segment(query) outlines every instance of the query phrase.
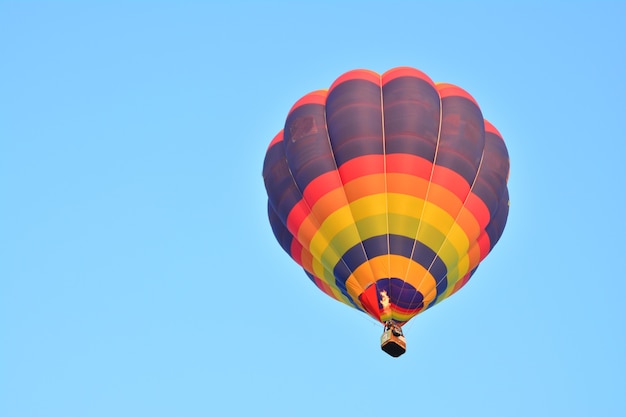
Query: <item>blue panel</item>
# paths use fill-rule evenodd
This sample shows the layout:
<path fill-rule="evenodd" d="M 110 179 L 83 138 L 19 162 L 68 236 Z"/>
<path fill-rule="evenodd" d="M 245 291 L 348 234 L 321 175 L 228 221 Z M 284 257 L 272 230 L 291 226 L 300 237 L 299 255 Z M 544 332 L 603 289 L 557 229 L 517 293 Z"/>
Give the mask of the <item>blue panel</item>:
<path fill-rule="evenodd" d="M 480 162 L 484 146 L 484 121 L 480 109 L 471 101 L 463 97 L 450 96 L 442 98 L 442 122 L 440 139 L 435 164 L 452 169 L 459 174 L 471 185 L 474 181 Z"/>
<path fill-rule="evenodd" d="M 291 246 L 293 239 L 293 237 L 286 227 L 282 222 L 278 215 L 272 207 L 268 201 L 268 215 L 271 227 L 275 237 L 285 252 L 287 252 L 291 257 Z"/>
<path fill-rule="evenodd" d="M 507 177 L 509 170 L 509 158 L 507 150 L 504 143 L 500 137 L 488 131 L 485 135 L 485 146 L 483 162 L 475 184 L 472 190 L 485 204 L 488 208 L 492 218 L 499 206 L 502 195 L 507 186 Z"/>
<path fill-rule="evenodd" d="M 324 106 L 317 104 L 307 104 L 294 109 L 287 119 L 284 131 L 286 154 L 289 168 L 300 190 L 303 191 L 310 182 L 322 174 L 336 169 L 335 160 L 331 149 L 325 124 L 325 113 Z"/>
<path fill-rule="evenodd" d="M 485 230 L 489 237 L 490 241 L 490 245 L 491 249 L 493 248 L 500 238 L 502 234 L 506 224 L 509 210 L 509 197 L 508 190 L 509 189 L 505 188 L 497 209 L 490 221 Z"/>
<path fill-rule="evenodd" d="M 425 159 L 432 162 L 434 158 L 439 130 L 440 108 L 440 100 L 438 92 L 427 81 L 414 77 L 400 77 L 383 84 L 383 98 L 385 129 L 385 150 L 387 154 L 400 153 L 420 156 Z"/>
<path fill-rule="evenodd" d="M 415 310 L 422 307 L 424 296 L 411 285 L 402 280 L 402 279 L 394 277 L 390 279 L 381 279 L 376 282 L 378 294 L 379 293 L 384 290 L 390 298 L 391 303 L 403 309 L 411 310 Z M 382 310 L 382 304 L 378 307 Z"/>
<path fill-rule="evenodd" d="M 285 156 L 285 149 L 284 142 L 276 142 L 268 151 L 264 162 L 263 173 L 267 194 L 270 203 L 283 223 L 287 224 L 287 218 L 293 207 L 302 199 L 302 195 L 296 186 L 289 170 Z"/>
<path fill-rule="evenodd" d="M 330 91 L 327 99 L 326 108 L 328 131 L 337 166 L 359 156 L 378 154 L 383 155 L 381 92 L 380 86 L 369 81 L 354 79 L 342 83 L 336 86 Z"/>
<path fill-rule="evenodd" d="M 366 258 L 360 243 L 349 249 L 334 268 L 334 274 L 338 282 L 344 285 L 351 272 L 370 259 L 387 254 L 387 239 L 389 239 L 389 249 L 392 254 L 400 255 L 413 260 L 421 265 L 426 269 L 430 269 L 430 273 L 434 276 L 437 281 L 437 294 L 443 293 L 447 286 L 447 269 L 445 264 L 437 254 L 426 245 L 418 241 L 399 235 L 380 235 L 364 240 L 362 244 L 367 254 Z M 388 279 L 392 277 L 376 277 Z"/>

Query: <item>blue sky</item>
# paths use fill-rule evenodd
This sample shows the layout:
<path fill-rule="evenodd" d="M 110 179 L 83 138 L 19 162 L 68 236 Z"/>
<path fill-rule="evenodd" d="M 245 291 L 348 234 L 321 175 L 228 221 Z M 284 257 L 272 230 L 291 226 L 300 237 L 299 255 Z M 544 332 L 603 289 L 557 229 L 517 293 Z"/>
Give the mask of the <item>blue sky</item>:
<path fill-rule="evenodd" d="M 411 416 L 622 416 L 626 414 L 626 314 L 623 273 L 625 218 L 626 10 L 625 2 L 506 3 L 380 2 L 154 2 L 0 1 L 0 415 L 10 417 L 43 416 L 378 416 L 391 412 Z M 266 217 L 266 200 L 261 173 L 264 152 L 294 102 L 309 91 L 328 87 L 342 72 L 363 67 L 379 72 L 401 65 L 415 66 L 435 80 L 455 83 L 470 92 L 505 138 L 511 158 L 509 222 L 501 240 L 464 290 L 407 324 L 408 352 L 396 360 L 379 350 L 380 325 L 320 293 L 275 242 Z"/>

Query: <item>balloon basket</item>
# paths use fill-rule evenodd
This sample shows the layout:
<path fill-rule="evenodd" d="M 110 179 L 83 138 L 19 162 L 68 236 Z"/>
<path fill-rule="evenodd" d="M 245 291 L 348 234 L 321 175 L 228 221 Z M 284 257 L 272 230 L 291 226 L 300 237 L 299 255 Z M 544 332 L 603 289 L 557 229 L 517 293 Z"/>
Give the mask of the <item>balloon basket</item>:
<path fill-rule="evenodd" d="M 381 338 L 381 349 L 391 356 L 394 357 L 398 357 L 406 352 L 406 341 L 399 327 L 386 327 Z"/>

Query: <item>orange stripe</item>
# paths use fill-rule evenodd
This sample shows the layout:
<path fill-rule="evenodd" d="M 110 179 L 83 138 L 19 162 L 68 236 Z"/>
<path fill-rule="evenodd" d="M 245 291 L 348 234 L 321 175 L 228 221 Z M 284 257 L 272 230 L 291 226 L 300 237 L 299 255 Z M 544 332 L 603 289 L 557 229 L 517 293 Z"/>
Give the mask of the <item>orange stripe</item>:
<path fill-rule="evenodd" d="M 423 178 L 401 173 L 387 173 L 387 191 L 390 193 L 395 193 L 409 195 L 421 199 L 425 199 L 426 194 L 428 187 L 428 180 Z"/>
<path fill-rule="evenodd" d="M 387 183 L 385 188 L 385 174 L 377 173 L 357 177 L 343 186 L 336 178 L 330 179 L 337 173 L 333 171 L 323 178 L 317 179 L 307 189 L 309 203 L 313 205 L 314 216 L 317 221 L 322 222 L 337 210 L 351 202 L 367 196 L 387 192 L 409 195 L 417 198 L 424 199 L 429 184 L 425 179 L 405 174 L 387 173 Z M 447 168 L 435 166 L 442 174 L 432 179 L 439 179 L 441 184 L 433 183 L 428 198 L 430 202 L 444 210 L 454 218 L 471 241 L 475 239 L 488 223 L 490 219 L 488 208 L 484 204 L 475 194 L 470 194 L 467 198 L 464 209 L 459 195 L 461 187 L 454 192 L 444 185 L 462 183 L 467 188 L 465 181 L 455 182 L 442 181 L 443 178 L 454 178 L 457 174 Z M 300 240 L 308 244 L 316 229 L 315 223 L 307 204 L 301 200 L 292 209 L 287 219 L 287 229 Z M 354 165 L 362 171 L 352 170 L 353 174 L 376 172 L 370 164 L 363 163 Z M 380 155 L 376 155 L 377 159 L 370 156 L 355 158 L 365 160 L 371 159 L 379 160 Z M 307 231 L 301 229 L 306 220 L 311 228 Z M 306 236 L 307 240 L 302 240 Z"/>
<path fill-rule="evenodd" d="M 307 185 L 303 193 L 304 199 L 312 206 L 317 203 L 318 200 L 328 193 L 343 186 L 342 182 L 337 171 L 331 171 L 317 177 Z"/>
<path fill-rule="evenodd" d="M 470 243 L 476 240 L 481 232 L 478 222 L 471 212 L 464 207 L 460 211 L 456 220 L 456 222 L 459 226 L 465 233 Z"/>
<path fill-rule="evenodd" d="M 480 229 L 483 230 L 488 224 L 490 220 L 490 214 L 488 208 L 482 200 L 474 193 L 470 193 L 467 198 L 464 204 L 466 208 L 474 217 L 478 222 Z"/>
<path fill-rule="evenodd" d="M 376 194 L 381 194 L 385 193 L 385 178 L 384 174 L 374 174 L 355 179 L 344 185 L 344 190 L 349 202 L 355 201 L 363 197 Z"/>
<path fill-rule="evenodd" d="M 343 186 L 336 182 L 334 189 L 319 187 L 314 194 L 312 189 L 309 196 L 315 195 L 315 199 L 308 200 L 312 207 L 313 214 L 319 223 L 323 223 L 325 219 L 337 210 L 347 205 L 348 203 L 370 195 L 381 194 L 385 192 L 408 195 L 424 200 L 428 189 L 428 180 L 410 175 L 395 173 L 388 173 L 386 177 L 387 183 L 385 188 L 385 175 L 381 173 L 356 178 Z M 484 203 L 473 194 L 465 208 L 462 200 L 450 190 L 438 184 L 432 183 L 428 197 L 428 201 L 446 211 L 451 217 L 456 218 L 459 225 L 466 233 L 471 242 L 477 238 L 482 229 L 476 214 L 485 216 L 482 221 L 488 223 L 489 215 Z M 306 204 L 302 201 L 297 204 L 289 215 L 287 220 L 288 228 L 293 234 L 297 234 L 298 227 L 310 213 Z M 327 191 L 323 196 L 321 190 Z"/>
<path fill-rule="evenodd" d="M 438 207 L 442 209 L 454 219 L 456 218 L 463 205 L 463 201 L 459 199 L 447 189 L 436 184 L 432 184 L 428 193 L 428 201 Z"/>
<path fill-rule="evenodd" d="M 469 262 L 468 271 L 472 270 L 478 266 L 481 260 L 480 255 L 480 246 L 474 241 L 467 253 L 468 259 L 469 257 Z"/>
<path fill-rule="evenodd" d="M 307 249 L 303 247 L 301 251 L 301 266 L 308 272 L 312 274 L 314 274 L 313 267 L 313 259 L 312 255 Z"/>
<path fill-rule="evenodd" d="M 312 207 L 312 213 L 321 225 L 332 213 L 333 213 L 348 204 L 343 187 L 337 187 L 318 199 Z"/>
<path fill-rule="evenodd" d="M 467 274 L 456 283 L 453 290 L 450 295 L 454 294 L 456 292 L 462 288 L 469 280 L 470 278 L 470 272 L 467 273 Z M 440 301 L 444 300 L 442 299 L 443 300 L 438 300 Z"/>
<path fill-rule="evenodd" d="M 470 192 L 470 186 L 464 178 L 455 171 L 449 168 L 435 164 L 432 177 L 431 182 L 440 186 L 448 190 L 456 196 L 462 201 L 464 201 Z"/>
<path fill-rule="evenodd" d="M 309 246 L 313 237 L 319 228 L 313 221 L 310 216 L 305 218 L 300 227 L 296 236 L 296 237 L 305 247 Z"/>

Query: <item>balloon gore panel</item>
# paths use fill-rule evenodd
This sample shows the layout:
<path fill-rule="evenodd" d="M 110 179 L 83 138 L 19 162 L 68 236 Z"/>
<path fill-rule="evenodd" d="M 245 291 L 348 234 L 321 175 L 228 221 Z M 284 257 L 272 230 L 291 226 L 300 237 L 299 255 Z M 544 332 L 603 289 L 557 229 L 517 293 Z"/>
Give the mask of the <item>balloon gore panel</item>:
<path fill-rule="evenodd" d="M 469 93 L 454 85 L 434 82 L 425 74 L 415 68 L 399 67 L 380 75 L 368 70 L 353 70 L 342 75 L 326 90 L 318 90 L 303 96 L 290 110 L 283 128 L 270 143 L 264 160 L 263 175 L 268 197 L 268 215 L 272 230 L 281 247 L 302 267 L 312 282 L 326 294 L 383 322 L 390 320 L 402 324 L 460 289 L 469 279 L 503 234 L 509 209 L 508 179 L 509 156 L 501 135 L 492 124 L 485 120 L 477 103 Z"/>

